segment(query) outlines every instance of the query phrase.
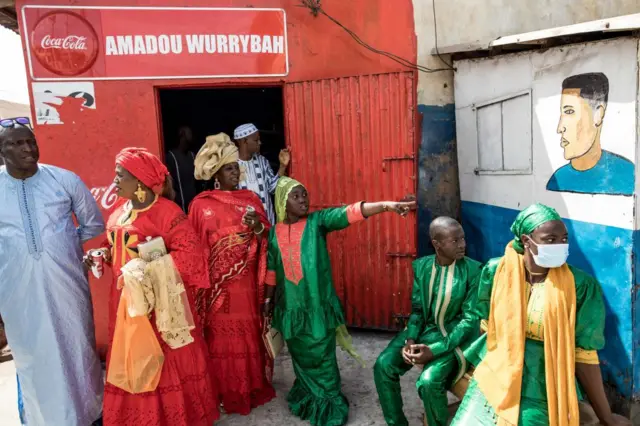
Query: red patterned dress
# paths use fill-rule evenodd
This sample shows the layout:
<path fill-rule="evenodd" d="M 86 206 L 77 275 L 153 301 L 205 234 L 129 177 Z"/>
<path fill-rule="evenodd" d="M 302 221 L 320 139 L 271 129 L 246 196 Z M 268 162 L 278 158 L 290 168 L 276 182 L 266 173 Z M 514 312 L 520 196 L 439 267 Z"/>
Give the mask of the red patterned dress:
<path fill-rule="evenodd" d="M 105 426 L 211 426 L 219 416 L 216 394 L 207 368 L 205 343 L 198 325 L 192 332 L 195 342 L 178 349 L 171 349 L 162 339 L 155 326 L 155 320 L 152 315 L 151 321 L 165 357 L 159 385 L 153 393 L 131 394 L 107 383 L 105 388 L 103 421 Z M 178 206 L 165 198 L 159 197 L 152 205 L 143 210 L 131 209 L 130 202 L 122 202 L 110 216 L 107 226 L 107 236 L 111 247 L 114 277 L 120 276 L 120 268 L 138 255 L 137 245 L 148 237 L 162 237 L 184 281 L 193 311 L 193 295 L 198 288 L 207 287 L 206 267 L 199 241 L 186 216 Z M 121 292 L 117 287 L 115 277 L 109 300 L 109 335 L 112 342 L 115 326 L 116 314 Z"/>
<path fill-rule="evenodd" d="M 227 413 L 249 414 L 251 409 L 266 403 L 275 397 L 275 392 L 271 384 L 272 363 L 266 352 L 262 338 L 262 318 L 260 312 L 266 267 L 267 230 L 269 222 L 261 202 L 256 194 L 248 190 L 224 191 L 215 190 L 202 193 L 190 205 L 190 220 L 206 246 L 211 288 L 199 292 L 196 304 L 199 317 L 204 324 L 205 339 L 209 348 L 209 365 L 218 389 L 220 399 Z M 241 221 L 249 205 L 258 213 L 265 228 L 265 239 L 261 241 Z"/>

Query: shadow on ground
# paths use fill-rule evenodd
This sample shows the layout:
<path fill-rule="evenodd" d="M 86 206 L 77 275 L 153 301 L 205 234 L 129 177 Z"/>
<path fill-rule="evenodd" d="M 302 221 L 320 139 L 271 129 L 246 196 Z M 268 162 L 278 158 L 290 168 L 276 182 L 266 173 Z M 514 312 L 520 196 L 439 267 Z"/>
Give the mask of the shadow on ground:
<path fill-rule="evenodd" d="M 343 391 L 350 403 L 350 415 L 348 425 L 352 426 L 381 425 L 385 424 L 379 404 L 373 378 L 373 366 L 377 357 L 392 338 L 394 334 L 352 330 L 354 345 L 367 364 L 366 368 L 361 368 L 360 365 L 339 349 L 338 358 L 341 370 Z M 286 396 L 294 380 L 294 376 L 290 357 L 286 351 L 276 359 L 274 383 L 278 397 L 270 403 L 253 411 L 250 415 L 245 417 L 233 415 L 222 418 L 216 425 L 223 426 L 267 426 L 271 425 L 288 426 L 309 426 L 308 422 L 301 421 L 289 413 L 286 401 Z M 422 425 L 423 408 L 416 391 L 415 385 L 419 372 L 414 368 L 402 379 L 402 388 L 405 405 L 405 413 L 411 425 Z M 450 396 L 454 402 L 456 397 Z"/>

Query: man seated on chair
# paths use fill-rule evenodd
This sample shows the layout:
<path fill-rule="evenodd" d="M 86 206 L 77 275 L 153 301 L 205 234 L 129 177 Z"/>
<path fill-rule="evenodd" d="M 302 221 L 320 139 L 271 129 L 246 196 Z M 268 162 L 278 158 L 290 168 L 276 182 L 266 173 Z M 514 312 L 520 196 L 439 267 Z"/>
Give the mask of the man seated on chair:
<path fill-rule="evenodd" d="M 424 369 L 417 382 L 418 393 L 423 402 L 429 426 L 445 426 L 449 416 L 447 390 L 463 376 L 468 366 L 462 351 L 478 336 L 479 322 L 474 312 L 474 308 L 477 298 L 477 277 L 481 269 L 480 263 L 465 256 L 466 243 L 463 229 L 457 221 L 448 217 L 438 217 L 431 223 L 429 231 L 436 254 L 418 259 L 413 263 L 414 279 L 412 298 L 412 311 L 407 328 L 396 336 L 378 358 L 374 367 L 374 378 L 381 406 L 388 425 L 409 426 L 404 413 L 399 379 L 415 365 L 423 365 Z"/>

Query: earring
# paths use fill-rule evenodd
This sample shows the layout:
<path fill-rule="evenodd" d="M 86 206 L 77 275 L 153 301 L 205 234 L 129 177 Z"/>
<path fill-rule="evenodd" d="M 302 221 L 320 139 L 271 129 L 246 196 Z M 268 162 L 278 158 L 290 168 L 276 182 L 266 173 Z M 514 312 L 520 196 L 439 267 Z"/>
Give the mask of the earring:
<path fill-rule="evenodd" d="M 217 178 L 216 180 L 215 178 L 214 184 L 214 188 L 215 190 L 219 190 L 221 187 L 220 183 Z"/>
<path fill-rule="evenodd" d="M 146 199 L 146 193 L 142 188 L 141 184 L 139 182 L 138 184 L 138 189 L 134 193 L 140 203 L 144 203 Z"/>

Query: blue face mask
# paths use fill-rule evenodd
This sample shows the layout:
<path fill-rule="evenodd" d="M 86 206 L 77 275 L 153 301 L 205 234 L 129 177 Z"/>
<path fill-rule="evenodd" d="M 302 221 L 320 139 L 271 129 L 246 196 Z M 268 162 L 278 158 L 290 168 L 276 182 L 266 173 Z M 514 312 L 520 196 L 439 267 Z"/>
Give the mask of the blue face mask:
<path fill-rule="evenodd" d="M 545 268 L 556 268 L 565 264 L 569 255 L 569 244 L 536 244 L 530 237 L 529 241 L 537 247 L 538 254 L 537 255 L 531 252 L 535 262 L 539 266 Z"/>

